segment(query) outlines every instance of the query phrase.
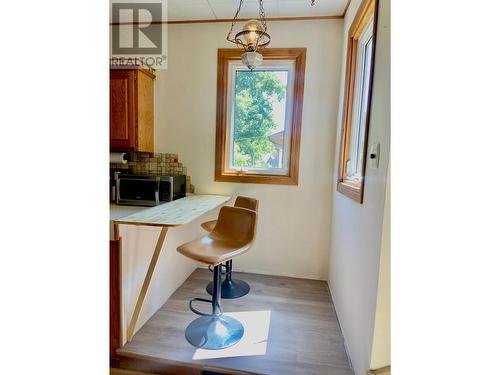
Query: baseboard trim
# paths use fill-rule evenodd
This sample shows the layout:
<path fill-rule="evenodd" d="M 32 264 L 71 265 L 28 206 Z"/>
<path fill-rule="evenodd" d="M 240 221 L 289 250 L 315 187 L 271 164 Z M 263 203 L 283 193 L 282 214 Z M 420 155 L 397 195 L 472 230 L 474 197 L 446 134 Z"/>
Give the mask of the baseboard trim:
<path fill-rule="evenodd" d="M 352 363 L 349 349 L 348 344 L 345 338 L 344 331 L 341 324 L 340 317 L 338 313 L 338 311 L 335 305 L 335 300 L 333 294 L 332 289 L 330 285 L 330 279 L 326 280 L 329 293 L 330 293 L 335 314 L 341 330 L 343 339 L 344 346 L 350 367 L 354 371 Z"/>
<path fill-rule="evenodd" d="M 315 275 L 300 275 L 289 273 L 283 272 L 267 271 L 263 271 L 258 269 L 254 269 L 248 268 L 243 269 L 233 266 L 233 271 L 238 272 L 258 274 L 260 275 L 279 276 L 293 278 L 322 281 L 329 282 L 326 278 Z M 198 267 L 204 269 L 206 268 L 203 264 Z"/>
<path fill-rule="evenodd" d="M 391 371 L 390 370 L 390 366 L 391 365 L 376 369 L 371 369 L 367 371 L 367 375 L 390 375 Z"/>

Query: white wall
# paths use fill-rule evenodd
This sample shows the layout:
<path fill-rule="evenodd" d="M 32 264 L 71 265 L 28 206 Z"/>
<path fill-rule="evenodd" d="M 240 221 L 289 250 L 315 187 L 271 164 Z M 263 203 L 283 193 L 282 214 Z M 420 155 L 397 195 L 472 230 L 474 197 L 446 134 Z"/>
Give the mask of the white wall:
<path fill-rule="evenodd" d="M 389 163 L 384 213 L 379 273 L 376 310 L 372 349 L 370 368 L 376 369 L 390 365 L 391 361 L 390 314 L 390 225 L 391 218 L 390 211 L 390 165 Z"/>
<path fill-rule="evenodd" d="M 367 169 L 363 204 L 358 203 L 335 191 L 333 195 L 332 237 L 329 282 L 336 309 L 345 339 L 347 349 L 356 375 L 364 375 L 370 366 L 375 317 L 384 206 L 387 168 L 389 157 L 390 125 L 390 36 L 389 28 L 390 20 L 389 0 L 380 0 L 376 47 L 375 66 L 369 137 L 369 144 L 380 142 L 380 163 L 378 169 Z M 347 41 L 347 33 L 361 0 L 352 0 L 344 21 L 344 36 L 342 40 Z M 343 102 L 346 48 L 344 43 L 343 62 L 340 104 Z M 339 125 L 337 136 L 337 150 L 339 149 L 340 131 Z M 338 124 L 342 120 L 342 110 L 338 110 Z M 338 165 L 338 150 L 335 165 L 336 169 Z M 338 175 L 336 170 L 334 178 Z"/>
<path fill-rule="evenodd" d="M 223 183 L 214 181 L 216 94 L 217 48 L 234 47 L 225 40 L 230 24 L 226 23 L 168 25 L 168 70 L 159 72 L 155 87 L 155 151 L 177 153 L 181 161 L 186 166 L 198 193 L 210 193 L 252 196 L 260 200 L 258 231 L 255 244 L 251 250 L 235 262 L 235 269 L 251 272 L 285 275 L 326 280 L 328 273 L 328 255 L 330 244 L 332 181 L 341 60 L 343 25 L 343 20 L 269 22 L 268 30 L 272 38 L 270 47 L 307 47 L 307 53 L 301 141 L 299 186 Z"/>

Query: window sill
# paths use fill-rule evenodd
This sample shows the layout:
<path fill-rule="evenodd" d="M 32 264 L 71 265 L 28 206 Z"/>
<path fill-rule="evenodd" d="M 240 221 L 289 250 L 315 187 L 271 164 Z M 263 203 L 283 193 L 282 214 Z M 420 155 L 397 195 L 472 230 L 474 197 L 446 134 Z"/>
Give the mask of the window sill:
<path fill-rule="evenodd" d="M 362 186 L 361 182 L 355 182 L 341 181 L 337 183 L 337 191 L 345 195 L 350 198 L 359 203 L 362 203 L 363 193 Z"/>
<path fill-rule="evenodd" d="M 223 173 L 217 173 L 216 171 L 215 180 L 217 182 L 249 183 L 265 184 L 288 185 L 298 185 L 298 177 L 287 175 L 256 174 L 246 173 L 231 173 L 227 172 Z"/>

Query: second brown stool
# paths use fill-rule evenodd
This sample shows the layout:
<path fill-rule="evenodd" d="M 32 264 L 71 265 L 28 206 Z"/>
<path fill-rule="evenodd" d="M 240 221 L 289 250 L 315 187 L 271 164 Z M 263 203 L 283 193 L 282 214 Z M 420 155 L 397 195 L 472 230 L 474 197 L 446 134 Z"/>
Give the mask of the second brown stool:
<path fill-rule="evenodd" d="M 215 228 L 208 234 L 201 238 L 184 244 L 177 248 L 178 252 L 194 260 L 214 266 L 213 278 L 214 282 L 214 292 L 211 300 L 200 298 L 194 298 L 190 300 L 189 305 L 190 310 L 200 316 L 189 324 L 185 332 L 186 339 L 194 346 L 206 349 L 221 349 L 236 344 L 242 337 L 244 333 L 244 327 L 237 319 L 224 315 L 220 304 L 221 264 L 248 251 L 253 242 L 257 212 L 246 209 L 226 206 L 221 208 Z M 201 312 L 192 306 L 195 301 L 211 303 L 212 313 Z"/>
<path fill-rule="evenodd" d="M 241 297 L 249 293 L 250 285 L 245 281 L 237 279 L 232 279 L 232 260 L 228 260 L 225 264 L 220 266 L 225 268 L 225 279 L 221 285 L 221 298 L 226 299 L 232 299 Z M 257 212 L 258 208 L 258 200 L 249 197 L 239 196 L 235 199 L 234 207 L 245 208 Z M 201 224 L 202 228 L 211 233 L 217 222 L 217 220 L 213 220 Z M 213 293 L 213 281 L 208 283 L 206 290 L 211 296 Z M 213 271 L 211 267 L 209 265 L 209 270 Z"/>

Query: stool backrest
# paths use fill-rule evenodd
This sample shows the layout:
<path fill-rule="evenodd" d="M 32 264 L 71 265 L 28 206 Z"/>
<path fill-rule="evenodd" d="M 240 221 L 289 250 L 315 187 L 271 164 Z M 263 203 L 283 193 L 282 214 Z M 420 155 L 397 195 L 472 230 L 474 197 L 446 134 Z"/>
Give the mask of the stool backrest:
<path fill-rule="evenodd" d="M 239 207 L 249 209 L 254 211 L 258 211 L 258 200 L 257 200 L 253 198 L 241 196 L 238 196 L 235 201 L 234 206 L 235 207 Z"/>
<path fill-rule="evenodd" d="M 234 242 L 235 246 L 240 247 L 250 243 L 254 240 L 257 214 L 255 211 L 243 208 L 237 207 L 224 206 L 220 210 L 216 225 L 211 234 L 230 242 Z"/>

